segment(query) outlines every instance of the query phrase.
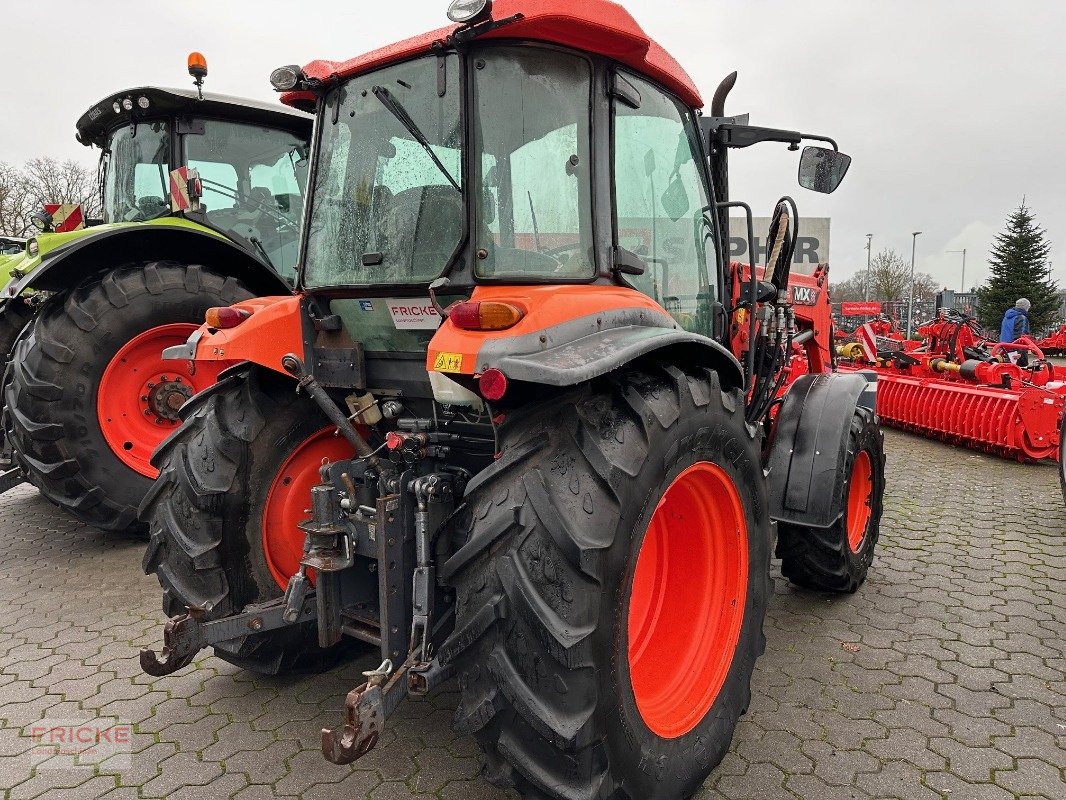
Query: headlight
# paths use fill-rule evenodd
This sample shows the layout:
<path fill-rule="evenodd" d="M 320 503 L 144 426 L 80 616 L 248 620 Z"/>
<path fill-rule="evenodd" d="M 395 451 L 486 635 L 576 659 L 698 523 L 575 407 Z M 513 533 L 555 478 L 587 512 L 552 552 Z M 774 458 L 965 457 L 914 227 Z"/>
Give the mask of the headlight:
<path fill-rule="evenodd" d="M 31 238 L 27 244 L 27 251 L 30 257 L 37 257 L 39 253 L 39 245 L 36 238 Z"/>
<path fill-rule="evenodd" d="M 301 68 L 295 65 L 286 65 L 273 70 L 270 76 L 270 81 L 275 90 L 279 92 L 284 92 L 293 90 L 303 78 L 303 74 Z"/>
<path fill-rule="evenodd" d="M 145 96 L 140 96 L 137 100 L 137 104 L 143 111 L 149 108 L 150 103 L 149 99 Z"/>
<path fill-rule="evenodd" d="M 491 16 L 492 0 L 452 0 L 447 13 L 447 18 L 453 22 L 462 24 L 476 22 Z"/>
<path fill-rule="evenodd" d="M 116 100 L 113 104 L 113 109 L 116 114 L 120 113 L 122 108 L 119 102 Z"/>
<path fill-rule="evenodd" d="M 121 102 L 122 108 L 127 111 L 132 111 L 133 107 L 133 101 L 129 98 L 124 98 Z"/>
<path fill-rule="evenodd" d="M 51 229 L 53 222 L 52 216 L 42 209 L 31 215 L 30 221 L 39 231 L 44 232 L 48 231 Z"/>

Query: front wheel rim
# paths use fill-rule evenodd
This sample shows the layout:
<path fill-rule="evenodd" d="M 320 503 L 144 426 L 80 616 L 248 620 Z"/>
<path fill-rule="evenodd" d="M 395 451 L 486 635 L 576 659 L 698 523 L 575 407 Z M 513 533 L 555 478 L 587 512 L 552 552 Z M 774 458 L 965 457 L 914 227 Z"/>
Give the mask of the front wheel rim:
<path fill-rule="evenodd" d="M 846 525 L 849 547 L 853 553 L 858 553 L 864 543 L 872 516 L 873 478 L 872 460 L 867 450 L 861 450 L 856 454 L 849 483 Z"/>
<path fill-rule="evenodd" d="M 130 469 L 152 480 L 159 472 L 149 463 L 153 450 L 181 423 L 177 410 L 192 395 L 214 384 L 220 371 L 227 365 L 220 362 L 192 362 L 185 360 L 163 360 L 162 351 L 167 347 L 183 344 L 198 326 L 188 323 L 175 323 L 152 328 L 139 334 L 122 346 L 111 359 L 101 377 L 96 396 L 97 417 L 103 437 L 116 457 Z"/>
<path fill-rule="evenodd" d="M 720 466 L 703 461 L 684 470 L 667 488 L 654 511 L 636 559 L 628 616 L 628 666 L 635 702 L 645 724 L 658 737 L 673 739 L 691 732 L 712 708 L 726 680 L 734 658 L 744 620 L 748 570 L 748 533 L 744 505 L 734 481 Z"/>

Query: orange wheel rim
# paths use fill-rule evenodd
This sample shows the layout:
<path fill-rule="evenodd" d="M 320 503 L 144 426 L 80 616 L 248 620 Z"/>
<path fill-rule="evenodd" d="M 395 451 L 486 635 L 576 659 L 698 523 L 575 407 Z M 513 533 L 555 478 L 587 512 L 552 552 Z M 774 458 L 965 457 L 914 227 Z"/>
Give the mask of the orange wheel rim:
<path fill-rule="evenodd" d="M 296 526 L 310 517 L 311 488 L 320 482 L 319 470 L 325 461 L 333 462 L 353 458 L 354 450 L 347 440 L 335 434 L 335 428 L 331 426 L 314 433 L 297 446 L 282 465 L 268 489 L 262 520 L 262 536 L 266 564 L 279 586 L 284 589 L 290 577 L 298 571 L 303 554 L 305 534 Z"/>
<path fill-rule="evenodd" d="M 846 522 L 849 547 L 855 554 L 859 551 L 866 537 L 872 514 L 873 474 L 871 457 L 866 450 L 861 450 L 856 456 L 853 464 L 848 493 L 847 517 Z"/>
<path fill-rule="evenodd" d="M 687 468 L 671 483 L 656 507 L 638 554 L 632 586 L 628 620 L 628 666 L 636 704 L 646 726 L 659 737 L 675 739 L 692 731 L 711 709 L 729 673 L 743 624 L 748 574 L 748 536 L 744 506 L 735 483 L 721 467 L 704 461 Z"/>
<path fill-rule="evenodd" d="M 154 479 L 159 473 L 149 462 L 153 451 L 181 422 L 177 412 L 186 399 L 216 383 L 219 372 L 230 364 L 222 362 L 195 363 L 185 360 L 162 360 L 162 350 L 168 347 L 183 344 L 198 326 L 180 322 L 152 328 L 131 339 L 116 352 L 102 374 L 96 400 L 98 421 L 105 440 L 116 457 L 129 468 L 146 477 Z"/>

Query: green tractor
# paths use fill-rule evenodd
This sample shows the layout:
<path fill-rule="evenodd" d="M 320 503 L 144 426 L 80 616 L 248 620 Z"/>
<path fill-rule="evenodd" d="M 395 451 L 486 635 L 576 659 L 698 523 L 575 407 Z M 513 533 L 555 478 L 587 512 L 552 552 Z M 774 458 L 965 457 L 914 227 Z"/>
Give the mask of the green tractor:
<path fill-rule="evenodd" d="M 137 88 L 112 94 L 90 108 L 77 122 L 77 141 L 101 149 L 99 175 L 103 206 L 103 222 L 63 233 L 43 211 L 34 220 L 41 232 L 7 266 L 12 275 L 0 301 L 0 347 L 10 354 L 4 384 L 5 481 L 0 490 L 27 479 L 48 499 L 85 522 L 106 530 L 135 530 L 137 508 L 157 473 L 148 461 L 153 450 L 180 422 L 177 412 L 187 398 L 213 384 L 220 370 L 161 358 L 162 349 L 185 341 L 212 307 L 227 306 L 255 295 L 291 292 L 295 271 L 313 117 L 278 105 L 201 92 L 207 63 L 193 53 L 189 72 L 198 79 L 196 89 Z"/>

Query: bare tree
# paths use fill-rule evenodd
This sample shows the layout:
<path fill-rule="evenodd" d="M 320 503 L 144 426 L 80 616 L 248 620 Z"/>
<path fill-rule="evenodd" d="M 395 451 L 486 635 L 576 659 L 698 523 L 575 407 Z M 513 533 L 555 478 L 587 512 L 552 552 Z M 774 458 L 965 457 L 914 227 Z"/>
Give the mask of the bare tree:
<path fill-rule="evenodd" d="M 834 302 L 847 302 L 860 301 L 864 300 L 864 283 L 865 269 L 840 282 L 831 282 L 830 287 L 831 295 Z"/>
<path fill-rule="evenodd" d="M 22 169 L 0 162 L 0 234 L 12 236 L 28 236 L 34 229 L 29 218 L 47 203 L 79 203 L 86 218 L 99 216 L 101 211 L 101 199 L 95 171 L 71 160 L 61 162 L 48 157 L 29 160 Z"/>
<path fill-rule="evenodd" d="M 910 277 L 910 264 L 897 251 L 886 249 L 876 254 L 871 261 L 868 289 L 870 301 L 887 302 L 907 301 L 909 295 Z M 867 285 L 866 280 L 867 270 L 860 270 L 849 278 L 831 287 L 834 301 L 857 301 L 865 299 Z M 916 302 L 933 299 L 941 287 L 938 281 L 926 273 L 919 273 L 914 274 L 914 298 Z"/>
<path fill-rule="evenodd" d="M 0 235 L 17 236 L 24 236 L 30 228 L 29 218 L 34 209 L 34 202 L 23 174 L 19 169 L 0 161 Z"/>
<path fill-rule="evenodd" d="M 916 273 L 914 280 L 914 298 L 915 302 L 925 302 L 934 301 L 938 293 L 944 288 L 942 284 L 930 275 L 926 273 Z"/>

